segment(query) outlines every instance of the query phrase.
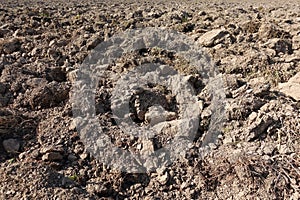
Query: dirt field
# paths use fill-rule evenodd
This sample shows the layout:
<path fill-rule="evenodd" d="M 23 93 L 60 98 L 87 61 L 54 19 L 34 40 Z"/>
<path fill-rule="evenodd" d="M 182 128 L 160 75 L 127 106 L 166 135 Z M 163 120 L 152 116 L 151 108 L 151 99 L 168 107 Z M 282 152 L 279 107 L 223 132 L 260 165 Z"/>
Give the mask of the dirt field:
<path fill-rule="evenodd" d="M 71 1 L 67 3 L 63 0 L 29 1 L 0 1 L 0 175 L 0 199 L 179 199 L 300 199 L 300 63 L 300 1 L 263 1 L 155 1 Z M 162 124 L 171 127 L 179 123 L 185 110 L 179 106 L 181 101 L 170 88 L 157 84 L 146 83 L 137 93 L 123 93 L 122 89 L 114 93 L 115 88 L 128 86 L 118 81 L 134 70 L 144 63 L 155 63 L 161 66 L 170 66 L 192 86 L 197 100 L 195 104 L 199 110 L 196 132 L 186 150 L 177 158 L 165 166 L 148 170 L 148 163 L 140 163 L 147 170 L 142 173 L 132 173 L 115 169 L 96 155 L 85 140 L 92 128 L 88 126 L 84 133 L 79 130 L 79 124 L 85 127 L 90 121 L 79 122 L 74 110 L 74 96 L 79 98 L 79 109 L 92 109 L 96 119 L 112 144 L 122 150 L 134 153 L 153 154 L 176 138 L 173 129 L 163 129 L 160 133 L 147 139 L 124 133 L 112 111 L 124 102 L 127 94 L 130 98 L 128 105 L 129 118 L 139 127 Z M 79 79 L 82 65 L 88 58 L 96 47 L 131 29 L 143 29 L 149 27 L 161 27 L 178 32 L 193 41 L 193 45 L 202 49 L 212 61 L 215 72 L 222 81 L 222 85 L 214 85 L 224 92 L 224 97 L 214 105 L 214 90 L 210 95 L 204 76 L 193 68 L 192 64 L 176 52 L 159 48 L 145 48 L 124 54 L 106 66 L 103 77 L 95 84 L 93 108 L 77 95 L 75 91 L 87 92 L 84 84 L 75 86 Z M 201 153 L 211 127 L 215 128 L 209 149 Z M 209 124 L 219 119 L 214 119 L 215 105 L 221 110 L 219 124 Z M 120 164 L 132 162 L 125 159 Z M 129 43 L 136 40 L 128 37 Z M 163 107 L 164 112 L 156 112 Z"/>

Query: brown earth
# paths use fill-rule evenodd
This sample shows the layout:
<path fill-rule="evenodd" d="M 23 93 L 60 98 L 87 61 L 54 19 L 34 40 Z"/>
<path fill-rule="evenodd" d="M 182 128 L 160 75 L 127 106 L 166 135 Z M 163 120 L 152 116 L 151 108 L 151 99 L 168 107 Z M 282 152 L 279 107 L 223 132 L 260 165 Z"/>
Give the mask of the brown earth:
<path fill-rule="evenodd" d="M 299 83 L 295 75 L 300 72 L 300 5 L 298 1 L 249 2 L 229 1 L 160 1 L 153 2 L 135 1 L 45 1 L 0 1 L 0 179 L 0 199 L 295 199 L 300 199 L 300 120 Z M 127 135 L 121 131 L 112 116 L 110 101 L 117 78 L 145 62 L 153 62 L 169 65 L 182 74 L 189 75 L 197 96 L 203 103 L 198 132 L 186 154 L 164 168 L 145 173 L 126 173 L 111 168 L 97 159 L 89 152 L 73 120 L 72 103 L 72 93 L 80 65 L 98 44 L 129 29 L 151 27 L 155 26 L 172 29 L 189 36 L 210 55 L 223 78 L 226 97 L 225 104 L 224 123 L 217 140 L 207 154 L 203 155 L 199 152 L 212 115 L 209 111 L 211 98 L 205 94 L 200 75 L 193 71 L 189 63 L 175 53 L 160 49 L 145 49 L 126 54 L 111 64 L 107 70 L 108 76 L 99 82 L 95 96 L 96 100 L 96 115 L 115 146 L 135 152 L 142 150 L 157 150 L 173 138 L 172 134 L 158 136 L 148 143 Z M 166 88 L 154 85 L 131 98 L 130 107 L 132 118 L 140 127 L 153 120 L 155 112 L 149 111 L 154 101 L 169 111 L 168 116 L 172 121 L 180 114 L 174 94 Z M 282 90 L 278 86 L 286 82 L 292 84 L 292 91 Z"/>

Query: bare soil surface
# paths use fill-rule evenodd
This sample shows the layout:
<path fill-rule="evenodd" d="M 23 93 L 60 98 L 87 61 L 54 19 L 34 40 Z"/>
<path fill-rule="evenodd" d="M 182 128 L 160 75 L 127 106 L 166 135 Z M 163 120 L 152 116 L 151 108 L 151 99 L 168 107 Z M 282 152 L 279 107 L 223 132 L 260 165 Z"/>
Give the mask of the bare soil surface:
<path fill-rule="evenodd" d="M 253 1 L 246 2 L 234 1 L 75 1 L 0 1 L 0 185 L 0 199 L 179 199 L 300 199 L 300 101 L 299 96 L 300 86 L 300 3 L 296 1 L 265 2 Z M 106 133 L 117 147 L 135 152 L 157 150 L 173 139 L 172 132 L 158 136 L 147 142 L 123 133 L 113 119 L 110 99 L 118 77 L 122 76 L 142 63 L 153 62 L 171 66 L 179 72 L 189 77 L 198 97 L 203 103 L 203 109 L 199 115 L 199 124 L 198 133 L 188 151 L 174 162 L 164 168 L 145 173 L 128 173 L 115 170 L 98 160 L 88 151 L 74 122 L 72 108 L 72 89 L 76 81 L 78 69 L 86 57 L 97 45 L 126 30 L 146 27 L 163 27 L 180 32 L 190 37 L 211 56 L 212 60 L 222 76 L 226 96 L 225 101 L 224 122 L 218 139 L 204 156 L 198 153 L 208 129 L 212 114 L 209 109 L 211 97 L 203 92 L 204 86 L 198 74 L 191 70 L 189 63 L 174 53 L 161 49 L 145 49 L 124 55 L 113 63 L 106 71 L 111 76 L 100 81 L 95 96 L 96 114 Z M 153 105 L 158 104 L 168 111 L 167 116 L 169 121 L 175 120 L 180 112 L 175 98 L 171 91 L 159 85 L 152 85 L 133 96 L 129 105 L 132 119 L 140 127 L 154 119 Z"/>

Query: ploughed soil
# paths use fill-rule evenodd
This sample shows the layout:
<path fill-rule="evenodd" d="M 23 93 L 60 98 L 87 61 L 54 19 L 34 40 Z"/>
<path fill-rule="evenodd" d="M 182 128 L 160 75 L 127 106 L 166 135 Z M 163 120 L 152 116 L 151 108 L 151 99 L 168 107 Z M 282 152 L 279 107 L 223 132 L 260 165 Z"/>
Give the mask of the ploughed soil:
<path fill-rule="evenodd" d="M 181 199 L 300 199 L 300 123 L 299 80 L 295 76 L 300 70 L 300 6 L 298 1 L 273 2 L 243 1 L 119 1 L 65 1 L 61 0 L 9 1 L 0 0 L 0 187 L 0 199 Z M 127 30 L 147 27 L 162 27 L 179 32 L 189 37 L 210 56 L 214 66 L 222 77 L 222 87 L 225 93 L 222 124 L 217 136 L 204 155 L 200 150 L 212 122 L 211 97 L 205 93 L 205 84 L 198 73 L 192 70 L 188 62 L 174 52 L 156 48 L 150 48 L 125 54 L 110 64 L 106 70 L 108 75 L 99 81 L 95 95 L 95 113 L 101 125 L 115 146 L 133 152 L 155 152 L 173 139 L 172 131 L 156 136 L 150 140 L 145 141 L 122 132 L 112 115 L 111 102 L 112 92 L 119 78 L 143 63 L 152 62 L 173 67 L 178 72 L 188 77 L 200 102 L 199 124 L 197 133 L 187 151 L 175 160 L 164 167 L 142 173 L 132 173 L 122 172 L 107 165 L 90 152 L 76 126 L 72 108 L 73 102 L 72 97 L 81 64 L 97 45 Z M 157 84 L 141 89 L 138 95 L 132 96 L 129 104 L 132 120 L 140 127 L 145 126 L 156 117 L 153 110 L 164 107 L 168 112 L 168 121 L 176 120 L 180 112 L 174 93 L 169 89 Z M 281 89 L 281 83 L 290 83 L 291 91 Z M 292 77 L 297 80 L 288 82 Z M 161 107 L 152 107 L 159 103 Z"/>

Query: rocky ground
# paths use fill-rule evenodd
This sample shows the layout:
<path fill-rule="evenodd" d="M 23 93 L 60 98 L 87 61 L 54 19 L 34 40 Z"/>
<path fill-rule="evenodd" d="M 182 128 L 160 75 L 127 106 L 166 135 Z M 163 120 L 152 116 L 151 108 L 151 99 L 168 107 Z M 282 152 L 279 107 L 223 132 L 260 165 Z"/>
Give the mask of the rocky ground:
<path fill-rule="evenodd" d="M 300 63 L 300 7 L 297 1 L 268 3 L 228 1 L 160 1 L 154 2 L 131 1 L 51 1 L 8 1 L 0 0 L 0 6 L 0 144 L 0 199 L 295 199 L 300 199 L 300 110 Z M 199 98 L 202 98 L 204 109 L 201 114 L 198 133 L 188 153 L 164 169 L 139 174 L 120 172 L 110 168 L 98 160 L 87 151 L 73 120 L 71 96 L 79 67 L 89 53 L 99 44 L 128 29 L 150 27 L 155 26 L 169 28 L 189 36 L 211 56 L 214 63 L 223 77 L 226 100 L 223 127 L 217 141 L 207 155 L 201 157 L 198 150 L 207 131 L 211 115 L 205 108 L 209 108 L 210 98 L 201 96 L 203 87 L 197 73 L 189 70 L 189 63 L 184 62 L 176 53 L 158 49 L 148 49 L 125 55 L 111 65 L 108 71 L 119 76 L 136 67 L 144 60 L 173 66 L 178 71 L 191 76 Z M 110 105 L 111 93 L 115 85 L 115 79 L 108 78 L 100 82 L 96 94 L 96 113 L 100 123 L 106 127 L 106 132 L 117 147 L 138 151 L 144 148 L 158 149 L 171 139 L 172 135 L 159 136 L 147 145 L 135 138 L 122 134 L 112 116 Z M 148 90 L 133 99 L 130 105 L 133 120 L 142 127 L 152 117 L 147 110 L 152 104 L 147 101 L 152 98 L 169 111 L 172 121 L 178 114 L 176 99 L 170 91 L 153 86 Z"/>

